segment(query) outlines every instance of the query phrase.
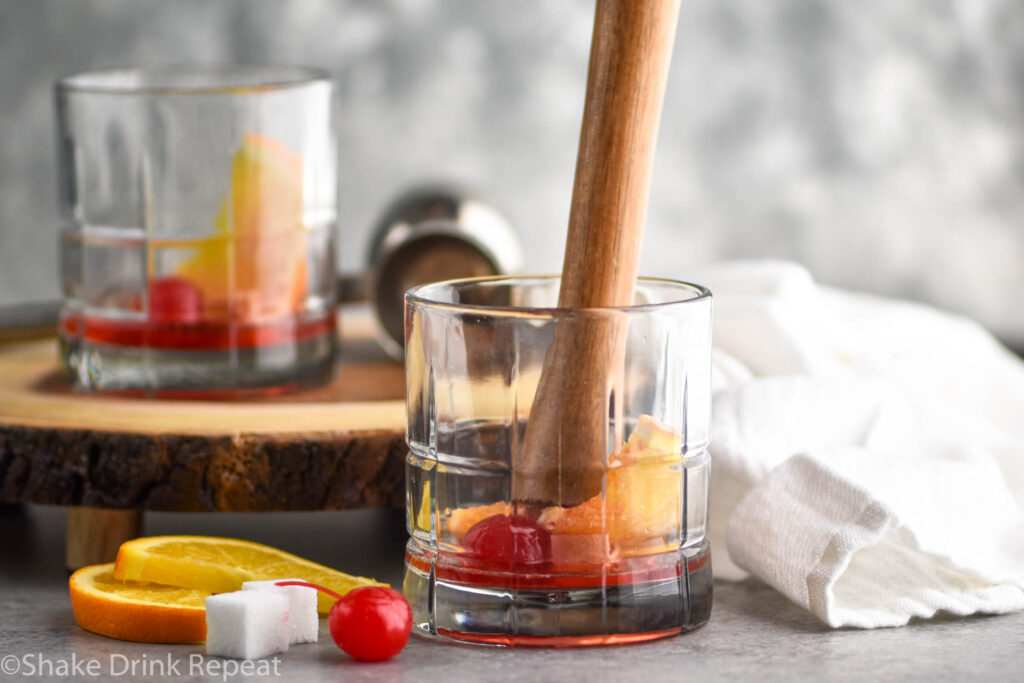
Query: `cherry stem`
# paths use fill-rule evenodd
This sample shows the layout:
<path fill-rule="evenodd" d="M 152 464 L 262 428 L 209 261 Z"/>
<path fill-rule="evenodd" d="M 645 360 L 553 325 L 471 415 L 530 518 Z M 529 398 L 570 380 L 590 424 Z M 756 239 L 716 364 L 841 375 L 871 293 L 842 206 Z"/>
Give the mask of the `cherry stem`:
<path fill-rule="evenodd" d="M 336 592 L 320 585 L 304 581 L 282 581 L 274 583 L 274 585 L 283 587 L 290 586 L 299 586 L 312 588 L 325 593 L 331 596 L 337 600 L 341 600 L 342 596 Z"/>

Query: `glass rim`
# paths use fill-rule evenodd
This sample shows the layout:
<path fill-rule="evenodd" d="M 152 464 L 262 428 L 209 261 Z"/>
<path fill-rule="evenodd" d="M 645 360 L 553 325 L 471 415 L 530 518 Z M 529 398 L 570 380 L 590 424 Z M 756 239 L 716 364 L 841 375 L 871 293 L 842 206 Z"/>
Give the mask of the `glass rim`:
<path fill-rule="evenodd" d="M 463 285 L 513 283 L 548 283 L 561 280 L 561 275 L 546 274 L 542 275 L 499 275 L 479 277 L 459 278 L 423 284 L 410 288 L 405 294 L 405 303 L 422 308 L 472 312 L 478 314 L 505 315 L 565 315 L 581 312 L 616 312 L 627 313 L 648 312 L 709 301 L 713 298 L 711 291 L 702 285 L 674 279 L 655 277 L 637 277 L 638 284 L 662 284 L 689 291 L 693 296 L 654 303 L 642 303 L 623 306 L 587 307 L 582 308 L 522 306 L 500 306 L 447 302 L 429 298 L 423 294 L 426 289 L 443 286 L 454 287 Z"/>
<path fill-rule="evenodd" d="M 127 96 L 247 94 L 300 87 L 317 83 L 334 83 L 327 69 L 299 65 L 257 64 L 214 64 L 181 63 L 163 65 L 114 67 L 78 72 L 64 76 L 55 81 L 58 93 L 80 93 Z M 210 78 L 209 82 L 201 82 L 185 84 L 173 82 L 174 76 L 185 80 L 192 76 L 197 79 Z M 168 79 L 165 83 L 160 83 L 160 78 Z M 153 79 L 150 85 L 147 79 Z"/>

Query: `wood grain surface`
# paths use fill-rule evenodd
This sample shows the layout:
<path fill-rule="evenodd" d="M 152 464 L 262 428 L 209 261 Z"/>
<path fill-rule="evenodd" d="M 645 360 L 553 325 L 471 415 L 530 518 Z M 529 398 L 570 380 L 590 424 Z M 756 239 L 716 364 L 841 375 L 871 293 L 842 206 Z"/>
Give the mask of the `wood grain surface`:
<path fill-rule="evenodd" d="M 0 346 L 0 503 L 31 503 L 179 511 L 307 510 L 402 506 L 404 498 L 404 372 L 402 366 L 387 359 L 367 337 L 366 324 L 343 324 L 342 361 L 334 380 L 324 386 L 278 398 L 240 401 L 171 401 L 76 394 L 68 388 L 59 368 L 54 340 Z"/>

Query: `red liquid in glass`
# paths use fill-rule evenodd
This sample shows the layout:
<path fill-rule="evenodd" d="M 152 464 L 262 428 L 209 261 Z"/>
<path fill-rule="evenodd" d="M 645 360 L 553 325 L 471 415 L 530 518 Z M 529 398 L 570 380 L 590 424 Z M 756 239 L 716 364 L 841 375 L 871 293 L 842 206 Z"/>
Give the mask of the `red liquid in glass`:
<path fill-rule="evenodd" d="M 66 315 L 61 319 L 59 327 L 61 335 L 70 338 L 77 338 L 90 343 L 139 348 L 150 348 L 169 351 L 221 351 L 236 348 L 251 348 L 296 343 L 335 331 L 335 312 L 331 311 L 322 316 L 312 319 L 304 319 L 298 316 L 288 316 L 257 322 L 227 321 L 201 321 L 192 323 L 149 321 L 129 321 L 79 315 Z"/>

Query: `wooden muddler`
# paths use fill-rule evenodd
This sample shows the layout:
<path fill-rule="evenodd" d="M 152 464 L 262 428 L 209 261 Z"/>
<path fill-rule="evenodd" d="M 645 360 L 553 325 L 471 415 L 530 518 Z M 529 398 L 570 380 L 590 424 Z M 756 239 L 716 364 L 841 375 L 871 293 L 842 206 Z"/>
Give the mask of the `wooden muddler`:
<path fill-rule="evenodd" d="M 632 305 L 659 120 L 679 8 L 679 0 L 597 0 L 585 103 L 559 300 L 559 308 L 594 309 Z M 627 327 L 625 317 L 610 310 L 580 310 L 559 320 L 544 365 L 523 441 L 512 465 L 512 498 L 518 503 L 572 505 L 585 501 L 601 491 L 606 455 L 621 444 L 622 420 L 613 420 L 613 435 L 609 437 L 610 411 L 622 412 L 621 379 Z"/>

